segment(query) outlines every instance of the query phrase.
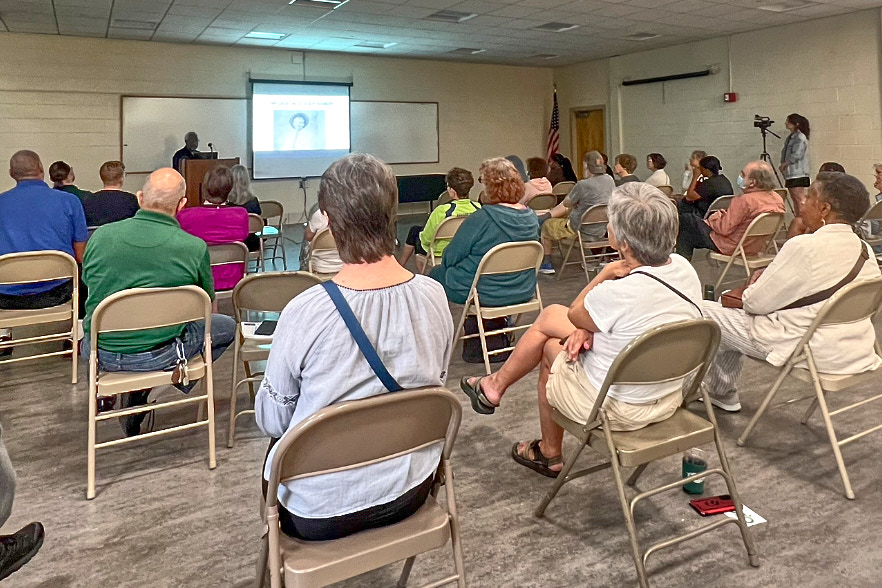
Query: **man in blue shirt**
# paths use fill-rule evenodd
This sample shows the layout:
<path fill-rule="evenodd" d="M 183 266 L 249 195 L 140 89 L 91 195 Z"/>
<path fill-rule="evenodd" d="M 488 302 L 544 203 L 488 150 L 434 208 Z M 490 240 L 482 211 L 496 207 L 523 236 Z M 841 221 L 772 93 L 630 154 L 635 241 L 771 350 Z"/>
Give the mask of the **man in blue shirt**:
<path fill-rule="evenodd" d="M 88 234 L 83 206 L 75 195 L 50 188 L 44 181 L 44 169 L 38 155 L 32 151 L 22 150 L 14 154 L 10 160 L 10 175 L 17 183 L 16 187 L 0 195 L 0 256 L 11 253 L 44 250 L 58 250 L 72 255 L 78 262 L 82 261 Z M 51 281 L 38 283 L 0 286 L 0 309 L 26 309 L 45 308 L 61 304 L 71 299 L 72 287 L 70 281 Z M 9 333 L 0 329 L 0 341 L 10 338 Z M 10 350 L 0 350 L 0 355 L 8 354 Z"/>

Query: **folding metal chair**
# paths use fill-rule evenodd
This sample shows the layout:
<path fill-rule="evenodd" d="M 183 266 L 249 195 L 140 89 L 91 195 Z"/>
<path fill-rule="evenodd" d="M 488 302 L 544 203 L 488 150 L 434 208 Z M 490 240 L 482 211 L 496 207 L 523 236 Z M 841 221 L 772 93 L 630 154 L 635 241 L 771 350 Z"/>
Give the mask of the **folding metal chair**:
<path fill-rule="evenodd" d="M 557 197 L 553 194 L 538 194 L 528 201 L 527 206 L 534 211 L 538 211 L 549 210 L 553 208 L 557 205 Z"/>
<path fill-rule="evenodd" d="M 463 216 L 453 216 L 446 218 L 439 224 L 433 237 L 430 242 L 426 257 L 427 261 L 425 268 L 426 273 L 433 267 L 441 263 L 442 256 L 435 253 L 436 242 L 445 241 L 449 242 L 453 237 L 468 215 Z"/>
<path fill-rule="evenodd" d="M 244 243 L 238 242 L 213 245 L 208 245 L 208 249 L 210 258 L 210 265 L 212 268 L 239 265 L 243 267 L 243 275 L 247 273 L 249 257 L 249 252 Z M 229 297 L 234 289 L 230 289 L 216 290 L 217 298 L 224 298 Z"/>
<path fill-rule="evenodd" d="M 794 206 L 789 194 L 789 191 L 785 188 L 777 188 L 773 190 L 773 191 L 779 194 L 784 202 L 787 208 L 789 208 L 791 215 L 796 216 Z"/>
<path fill-rule="evenodd" d="M 857 224 L 857 226 L 864 228 L 863 233 L 864 241 L 868 243 L 871 247 L 882 245 L 882 235 L 872 233 L 872 222 L 877 222 L 882 221 L 882 201 L 874 203 L 864 215 Z"/>
<path fill-rule="evenodd" d="M 715 285 L 715 291 L 718 291 L 732 265 L 738 265 L 743 267 L 746 273 L 746 280 L 749 280 L 752 272 L 757 269 L 767 267 L 773 260 L 778 250 L 774 238 L 783 224 L 784 220 L 784 213 L 764 213 L 759 215 L 750 223 L 732 255 L 725 255 L 718 252 L 710 251 L 708 255 L 709 259 L 726 263 L 724 269 Z M 768 251 L 771 247 L 775 253 L 761 253 L 748 256 L 744 249 L 746 243 L 754 244 L 759 243 L 761 251 Z"/>
<path fill-rule="evenodd" d="M 539 311 L 543 308 L 537 280 L 534 297 L 522 303 L 498 307 L 489 307 L 481 304 L 478 289 L 479 280 L 486 276 L 496 276 L 531 271 L 538 273 L 543 257 L 543 249 L 541 243 L 534 241 L 505 243 L 495 246 L 484 255 L 476 271 L 453 341 L 454 348 L 458 341 L 476 337 L 480 339 L 486 372 L 491 374 L 490 355 L 496 355 L 514 349 L 514 336 L 510 346 L 488 352 L 486 337 L 499 334 L 510 333 L 528 328 L 533 323 L 518 325 L 520 317 L 525 312 Z M 484 331 L 483 320 L 506 317 L 517 314 L 513 325 L 487 332 Z M 476 315 L 478 334 L 462 335 L 466 316 Z"/>
<path fill-rule="evenodd" d="M 235 433 L 236 419 L 245 414 L 253 414 L 254 410 L 236 411 L 238 389 L 244 384 L 248 384 L 252 403 L 255 395 L 254 385 L 262 380 L 263 374 L 252 369 L 252 362 L 267 361 L 271 347 L 272 336 L 246 336 L 243 329 L 243 321 L 247 320 L 248 313 L 280 313 L 291 300 L 304 291 L 313 286 L 322 283 L 315 275 L 301 271 L 296 272 L 271 272 L 248 275 L 238 283 L 232 292 L 232 298 L 236 328 L 233 351 L 232 386 L 230 400 L 228 441 L 227 446 L 233 448 L 235 441 Z M 238 369 L 240 360 L 243 364 L 246 377 L 238 380 Z"/>
<path fill-rule="evenodd" d="M 674 190 L 672 186 L 668 185 L 660 185 L 662 186 L 658 186 L 658 189 L 668 197 L 672 197 L 674 193 Z"/>
<path fill-rule="evenodd" d="M 451 543 L 456 573 L 426 586 L 432 588 L 455 582 L 461 588 L 466 584 L 450 457 L 461 419 L 460 399 L 444 388 L 422 388 L 331 405 L 298 424 L 279 440 L 271 464 L 265 505 L 262 511 L 265 528 L 258 561 L 257 587 L 264 586 L 267 565 L 272 588 L 288 588 L 315 588 L 325 586 L 398 561 L 406 560 L 397 586 L 404 588 L 416 556 Z M 393 525 L 362 531 L 340 539 L 328 541 L 301 541 L 282 534 L 279 527 L 278 487 L 280 483 L 325 473 L 349 470 L 408 454 L 435 443 L 443 443 L 442 455 L 431 494 L 424 505 L 410 517 Z M 445 507 L 436 498 L 442 484 L 446 490 Z"/>
<path fill-rule="evenodd" d="M 608 205 L 595 205 L 590 208 L 582 215 L 581 229 L 576 231 L 576 236 L 571 239 L 565 255 L 562 241 L 558 241 L 558 247 L 563 260 L 560 270 L 557 274 L 557 280 L 559 281 L 568 265 L 580 264 L 586 276 L 586 280 L 590 282 L 589 264 L 593 263 L 598 264 L 605 260 L 610 260 L 618 257 L 618 253 L 610 253 L 603 251 L 610 246 L 609 239 L 601 239 L 600 241 L 586 242 L 582 232 L 583 228 L 594 226 L 595 227 L 602 226 L 605 232 L 608 221 Z M 580 260 L 569 262 L 570 256 L 577 242 L 579 244 Z M 592 249 L 600 249 L 601 253 L 594 253 Z"/>
<path fill-rule="evenodd" d="M 260 271 L 265 269 L 264 256 L 264 240 L 261 235 L 265 227 L 264 222 L 260 215 L 249 213 L 249 234 L 254 234 L 258 235 L 259 251 L 249 252 L 249 261 L 254 261 L 256 264 L 255 271 Z"/>
<path fill-rule="evenodd" d="M 283 233 L 284 221 L 284 207 L 279 201 L 260 201 L 261 215 L 265 225 L 259 235 L 265 250 L 271 245 L 272 249 L 271 255 L 268 259 L 273 262 L 277 259 L 283 260 L 283 268 L 287 271 L 287 264 Z"/>
<path fill-rule="evenodd" d="M 732 200 L 736 197 L 733 195 L 718 196 L 710 205 L 707 211 L 704 216 L 705 219 L 709 218 L 711 214 L 719 210 L 726 210 L 730 207 Z"/>
<path fill-rule="evenodd" d="M 882 428 L 882 423 L 839 441 L 833 426 L 832 417 L 882 398 L 881 394 L 829 411 L 826 393 L 841 391 L 876 377 L 879 370 L 872 370 L 856 374 L 828 374 L 819 372 L 810 347 L 810 342 L 817 329 L 827 326 L 860 322 L 872 318 L 878 311 L 882 302 L 882 277 L 852 282 L 839 290 L 825 303 L 783 367 L 773 385 L 737 442 L 738 446 L 744 446 L 757 423 L 765 412 L 787 376 L 791 375 L 802 381 L 813 385 L 815 394 L 812 402 L 801 421 L 804 426 L 819 407 L 848 500 L 855 498 L 840 449 L 844 445 Z M 876 354 L 882 356 L 882 350 L 877 340 L 874 347 Z M 809 396 L 780 403 L 787 404 L 813 397 Z"/>
<path fill-rule="evenodd" d="M 725 517 L 676 537 L 655 544 L 641 552 L 634 517 L 635 508 L 640 501 L 711 475 L 719 475 L 726 481 L 728 491 L 736 505 L 742 505 L 724 449 L 713 410 L 705 388 L 702 392 L 707 420 L 681 407 L 668 419 L 634 431 L 613 431 L 603 405 L 609 389 L 614 385 L 636 385 L 668 382 L 686 377 L 689 385 L 684 387 L 684 398 L 688 400 L 694 397 L 719 344 L 720 330 L 714 320 L 698 319 L 671 323 L 653 328 L 636 338 L 621 351 L 609 370 L 586 423 L 574 422 L 553 408 L 552 419 L 578 440 L 576 450 L 568 457 L 552 488 L 535 511 L 536 517 L 541 517 L 564 483 L 607 468 L 611 469 L 630 539 L 631 552 L 641 588 L 648 588 L 649 584 L 645 566 L 648 557 L 658 550 L 673 546 L 730 523 L 739 526 L 751 565 L 758 566 L 757 553 L 740 507 L 736 509 L 737 519 Z M 629 501 L 626 496 L 621 467 L 636 467 L 627 484 L 633 487 L 649 463 L 713 442 L 720 460 L 720 466 L 639 493 Z M 580 454 L 587 446 L 607 457 L 609 461 L 576 472 L 572 470 Z"/>
<path fill-rule="evenodd" d="M 4 342 L 0 340 L 0 350 L 19 346 L 61 341 L 71 342 L 71 349 L 11 358 L 0 361 L 0 365 L 55 356 L 70 355 L 72 363 L 72 383 L 77 384 L 78 328 L 77 316 L 79 300 L 79 283 L 77 262 L 69 254 L 59 251 L 48 250 L 14 253 L 0 256 L 0 285 L 32 284 L 60 280 L 70 280 L 72 284 L 71 301 L 53 307 L 29 310 L 8 310 L 0 309 L 0 329 L 20 327 L 70 321 L 71 325 L 70 329 L 62 332 L 33 336 Z"/>
<path fill-rule="evenodd" d="M 570 181 L 563 181 L 553 186 L 552 193 L 559 198 L 557 198 L 557 203 L 560 203 L 566 195 L 570 194 L 569 193 L 575 185 L 576 182 Z"/>
<path fill-rule="evenodd" d="M 87 500 L 95 497 L 95 470 L 97 449 L 150 439 L 176 432 L 204 426 L 208 426 L 209 456 L 209 469 L 216 468 L 214 406 L 211 345 L 211 301 L 207 293 L 196 285 L 170 288 L 134 288 L 115 293 L 102 301 L 93 312 L 90 335 L 88 449 L 87 469 L 88 473 Z M 105 333 L 144 330 L 188 323 L 199 320 L 204 320 L 204 344 L 202 355 L 188 360 L 188 376 L 191 381 L 202 380 L 204 394 L 194 394 L 192 390 L 186 397 L 174 400 L 101 412 L 97 411 L 97 399 L 164 385 L 172 385 L 172 371 L 131 372 L 100 372 L 98 366 L 99 335 Z M 135 436 L 96 443 L 97 422 L 120 417 L 199 402 L 199 414 L 202 402 L 207 404 L 207 418 L 197 414 L 196 421 Z"/>
<path fill-rule="evenodd" d="M 336 243 L 329 227 L 317 232 L 313 238 L 310 247 L 308 262 L 308 271 L 316 276 L 322 281 L 326 281 L 332 278 L 337 273 L 320 273 L 315 271 L 314 262 L 314 256 L 317 251 L 337 251 Z"/>

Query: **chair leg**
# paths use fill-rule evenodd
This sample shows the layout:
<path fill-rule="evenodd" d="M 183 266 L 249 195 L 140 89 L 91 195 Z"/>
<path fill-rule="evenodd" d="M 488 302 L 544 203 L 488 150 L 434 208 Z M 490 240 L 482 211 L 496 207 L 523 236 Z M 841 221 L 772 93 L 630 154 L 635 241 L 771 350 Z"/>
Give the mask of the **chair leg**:
<path fill-rule="evenodd" d="M 72 361 L 72 384 L 77 384 L 78 380 L 78 347 L 79 342 L 77 338 L 78 332 L 78 322 L 75 314 L 72 320 L 73 327 L 72 328 L 72 335 L 71 339 L 72 349 L 71 357 Z"/>
<path fill-rule="evenodd" d="M 476 317 L 479 336 L 484 362 L 486 373 L 489 376 L 492 372 L 489 357 L 485 333 L 482 319 L 479 308 L 477 308 Z"/>
<path fill-rule="evenodd" d="M 406 560 L 397 584 L 397 588 L 405 588 L 411 571 L 415 560 L 415 555 Z"/>
<path fill-rule="evenodd" d="M 240 345 L 238 331 L 235 336 L 234 347 L 232 373 L 232 384 L 229 409 L 229 420 L 227 448 L 233 448 L 235 441 L 236 409 L 238 388 L 237 384 L 239 349 Z"/>
<path fill-rule="evenodd" d="M 572 469 L 585 446 L 585 442 L 580 440 L 579 446 L 574 452 L 571 458 L 563 461 L 563 466 L 552 487 L 534 512 L 534 516 L 538 518 L 544 517 L 544 513 L 551 501 L 555 498 L 559 491 L 567 480 L 569 473 Z"/>
<path fill-rule="evenodd" d="M 638 466 L 632 474 L 627 481 L 627 485 L 632 487 L 636 485 L 636 483 L 646 468 L 647 468 L 648 464 L 643 464 Z"/>
<path fill-rule="evenodd" d="M 636 528 L 625 492 L 615 448 L 609 428 L 609 424 L 604 416 L 604 425 L 603 429 L 610 455 L 611 465 L 618 495 L 623 512 L 629 536 L 632 555 L 638 576 L 638 581 L 641 588 L 649 588 L 649 584 L 639 546 Z"/>
<path fill-rule="evenodd" d="M 216 432 L 215 413 L 212 370 L 210 368 L 211 364 L 207 362 L 206 373 L 203 384 L 206 388 L 207 397 L 207 401 L 209 448 L 209 469 L 215 469 L 217 465 L 216 458 Z"/>
<path fill-rule="evenodd" d="M 561 266 L 556 279 L 559 281 L 562 277 L 562 275 L 566 267 L 572 251 L 574 247 L 575 243 L 575 237 L 571 242 L 568 249 L 566 254 L 563 259 Z"/>
<path fill-rule="evenodd" d="M 832 422 L 821 385 L 817 370 L 812 356 L 808 352 L 807 359 L 817 395 L 817 400 L 837 465 L 844 487 L 846 497 L 852 501 L 855 497 L 841 452 L 839 444 Z"/>
<path fill-rule="evenodd" d="M 720 276 L 717 281 L 715 285 L 715 292 L 719 290 L 721 285 L 724 281 L 724 279 L 733 263 L 735 258 L 733 253 Z"/>
<path fill-rule="evenodd" d="M 94 499 L 95 495 L 96 443 L 96 423 L 97 401 L 97 391 L 90 385 L 89 413 L 87 452 L 87 491 L 86 496 L 89 500 Z"/>
<path fill-rule="evenodd" d="M 736 441 L 738 446 L 744 446 L 747 442 L 747 440 L 755 427 L 759 419 L 767 409 L 780 387 L 786 377 L 790 372 L 795 361 L 791 358 L 781 371 L 773 386 L 767 394 L 760 407 L 753 416 L 742 434 Z"/>
<path fill-rule="evenodd" d="M 443 467 L 446 490 L 446 497 L 447 507 L 449 514 L 449 522 L 451 529 L 451 537 L 455 568 L 457 573 L 457 584 L 458 588 L 466 588 L 466 580 L 461 542 L 459 522 L 453 487 L 454 482 L 452 469 L 448 460 L 443 460 Z"/>
<path fill-rule="evenodd" d="M 266 576 L 268 565 L 268 538 L 266 533 L 261 539 L 257 561 L 255 584 L 254 585 L 255 588 L 263 588 L 265 584 Z"/>
<path fill-rule="evenodd" d="M 818 402 L 816 398 L 812 400 L 812 401 L 809 407 L 808 407 L 801 420 L 801 424 L 806 425 L 811 416 L 813 415 L 818 406 Z"/>

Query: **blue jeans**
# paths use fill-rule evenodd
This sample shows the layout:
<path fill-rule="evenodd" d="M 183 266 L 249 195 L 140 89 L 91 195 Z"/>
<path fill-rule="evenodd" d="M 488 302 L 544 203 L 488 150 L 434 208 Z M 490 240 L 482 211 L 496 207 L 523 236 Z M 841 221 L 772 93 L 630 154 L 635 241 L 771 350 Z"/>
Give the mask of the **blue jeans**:
<path fill-rule="evenodd" d="M 165 345 L 149 351 L 127 354 L 98 350 L 98 365 L 101 370 L 111 372 L 124 371 L 142 372 L 172 370 L 178 361 L 177 347 L 179 341 L 182 346 L 185 357 L 189 359 L 201 353 L 204 345 L 204 320 L 187 323 L 181 336 Z M 225 315 L 213 314 L 211 320 L 212 361 L 216 361 L 234 340 L 236 323 L 233 318 Z M 88 336 L 82 341 L 81 352 L 83 357 L 88 359 L 90 351 L 90 342 Z"/>

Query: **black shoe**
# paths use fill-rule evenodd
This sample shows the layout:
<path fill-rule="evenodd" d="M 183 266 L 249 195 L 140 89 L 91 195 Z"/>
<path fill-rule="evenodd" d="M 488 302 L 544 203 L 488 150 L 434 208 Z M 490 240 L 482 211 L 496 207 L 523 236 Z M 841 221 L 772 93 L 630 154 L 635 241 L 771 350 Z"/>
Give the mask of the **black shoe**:
<path fill-rule="evenodd" d="M 119 417 L 120 424 L 126 437 L 132 437 L 140 434 L 141 430 L 141 425 L 147 415 L 147 411 L 135 414 Z M 121 403 L 121 408 L 129 408 L 146 404 L 151 389 L 147 389 L 124 394 Z"/>
<path fill-rule="evenodd" d="M 0 349 L 0 357 L 4 357 L 11 356 L 13 352 L 13 348 L 9 346 L 8 348 Z M 0 343 L 11 342 L 13 337 L 10 335 L 5 336 L 0 336 Z"/>
<path fill-rule="evenodd" d="M 42 523 L 36 522 L 28 525 L 12 535 L 0 536 L 0 580 L 3 580 L 26 564 L 41 548 L 44 538 L 44 529 Z"/>

